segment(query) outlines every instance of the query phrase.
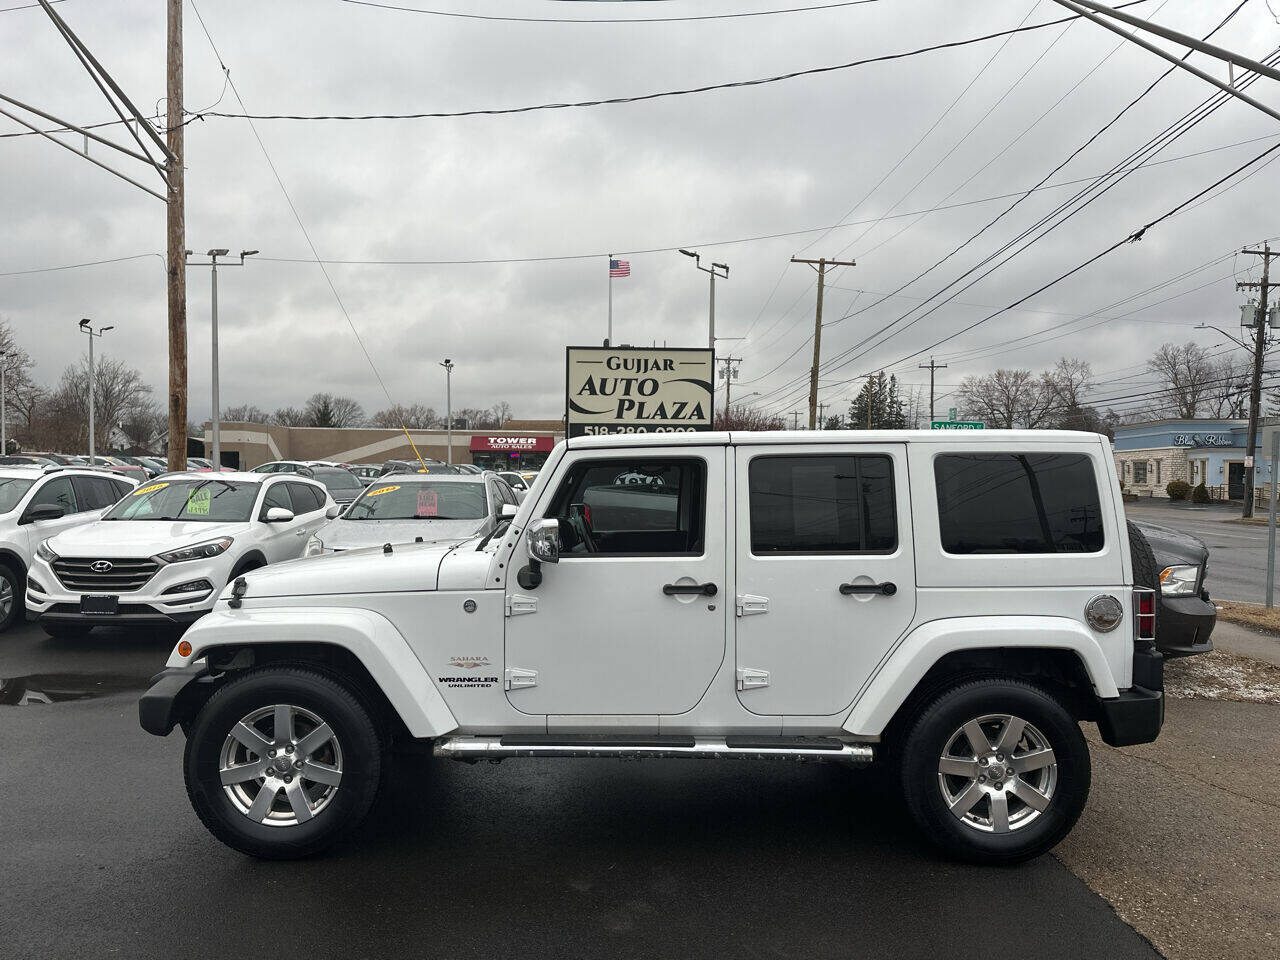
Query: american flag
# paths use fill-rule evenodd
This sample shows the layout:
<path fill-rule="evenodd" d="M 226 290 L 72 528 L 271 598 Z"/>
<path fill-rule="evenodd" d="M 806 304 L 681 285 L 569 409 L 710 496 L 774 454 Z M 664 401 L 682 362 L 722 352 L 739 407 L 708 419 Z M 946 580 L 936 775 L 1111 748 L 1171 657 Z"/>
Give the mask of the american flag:
<path fill-rule="evenodd" d="M 630 274 L 630 262 L 626 260 L 609 259 L 609 274 L 610 278 L 615 278 L 628 277 Z"/>

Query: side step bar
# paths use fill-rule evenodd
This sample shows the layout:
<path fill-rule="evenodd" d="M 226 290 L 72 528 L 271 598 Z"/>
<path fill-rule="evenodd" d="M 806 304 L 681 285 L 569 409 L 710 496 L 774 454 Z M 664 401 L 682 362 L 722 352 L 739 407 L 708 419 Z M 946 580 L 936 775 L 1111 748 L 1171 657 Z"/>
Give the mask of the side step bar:
<path fill-rule="evenodd" d="M 864 743 L 851 743 L 832 738 L 810 737 L 756 737 L 752 736 L 600 738 L 535 736 L 448 736 L 435 741 L 433 752 L 437 757 L 473 762 L 484 760 L 498 761 L 510 757 L 611 757 L 629 759 L 682 757 L 716 759 L 730 758 L 820 760 L 859 764 L 871 763 L 873 756 L 872 745 Z"/>

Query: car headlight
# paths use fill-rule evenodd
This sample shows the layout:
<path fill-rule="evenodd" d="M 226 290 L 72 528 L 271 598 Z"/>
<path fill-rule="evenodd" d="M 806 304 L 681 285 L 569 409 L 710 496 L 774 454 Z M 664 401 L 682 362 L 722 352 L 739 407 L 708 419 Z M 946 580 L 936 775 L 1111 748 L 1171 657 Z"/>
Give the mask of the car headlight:
<path fill-rule="evenodd" d="M 160 554 L 159 558 L 167 563 L 175 563 L 199 559 L 215 557 L 226 551 L 233 544 L 233 538 L 225 537 L 219 539 L 206 542 Z"/>
<path fill-rule="evenodd" d="M 44 540 L 39 543 L 35 551 L 36 555 L 41 559 L 47 562 L 51 562 L 57 559 L 57 555 L 48 545 L 48 541 Z"/>
<path fill-rule="evenodd" d="M 1164 568 L 1160 574 L 1161 593 L 1165 596 L 1186 596 L 1195 594 L 1199 570 L 1197 565 L 1175 565 Z"/>
<path fill-rule="evenodd" d="M 304 553 L 304 557 L 309 557 L 319 555 L 323 553 L 323 543 L 318 537 L 313 535 L 308 541 Z"/>

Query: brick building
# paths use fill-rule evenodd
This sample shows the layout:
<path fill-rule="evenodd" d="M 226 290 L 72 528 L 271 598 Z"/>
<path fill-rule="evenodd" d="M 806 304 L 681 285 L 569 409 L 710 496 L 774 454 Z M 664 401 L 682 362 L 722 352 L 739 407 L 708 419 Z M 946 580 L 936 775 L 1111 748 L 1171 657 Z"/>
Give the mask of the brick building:
<path fill-rule="evenodd" d="M 1194 486 L 1203 481 L 1215 499 L 1242 499 L 1248 425 L 1247 420 L 1223 419 L 1208 420 L 1163 419 L 1121 426 L 1116 429 L 1113 447 L 1117 469 L 1126 491 L 1142 496 L 1167 497 L 1165 487 L 1171 480 L 1180 479 Z M 1269 463 L 1259 455 L 1256 485 L 1261 492 L 1270 481 Z"/>

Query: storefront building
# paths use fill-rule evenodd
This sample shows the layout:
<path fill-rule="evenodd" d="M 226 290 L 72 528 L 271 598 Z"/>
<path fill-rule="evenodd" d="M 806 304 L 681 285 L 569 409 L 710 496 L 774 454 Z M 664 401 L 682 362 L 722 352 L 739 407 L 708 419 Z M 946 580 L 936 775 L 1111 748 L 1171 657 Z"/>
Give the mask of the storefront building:
<path fill-rule="evenodd" d="M 557 441 L 551 435 L 519 435 L 511 433 L 471 434 L 469 448 L 471 462 L 486 469 L 499 470 L 539 470 Z"/>
<path fill-rule="evenodd" d="M 1203 482 L 1214 500 L 1238 500 L 1243 498 L 1248 420 L 1166 419 L 1120 426 L 1116 429 L 1113 447 L 1117 470 L 1126 492 L 1142 496 L 1167 497 L 1166 485 L 1177 478 L 1193 486 Z M 1255 485 L 1263 492 L 1270 481 L 1269 464 L 1259 455 Z M 1255 454 L 1260 454 L 1261 429 Z"/>

